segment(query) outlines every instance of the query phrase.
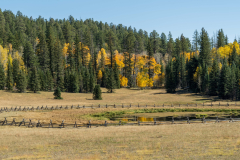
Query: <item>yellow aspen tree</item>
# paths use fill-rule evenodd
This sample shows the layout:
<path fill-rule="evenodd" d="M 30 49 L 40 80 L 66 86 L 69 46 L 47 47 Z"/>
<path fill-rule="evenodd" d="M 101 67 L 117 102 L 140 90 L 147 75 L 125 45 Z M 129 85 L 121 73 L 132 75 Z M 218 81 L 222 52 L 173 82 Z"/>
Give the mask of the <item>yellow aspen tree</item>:
<path fill-rule="evenodd" d="M 8 49 L 7 48 L 3 48 L 0 44 L 0 56 L 1 64 L 2 64 L 5 71 L 7 70 L 7 66 L 8 56 Z"/>

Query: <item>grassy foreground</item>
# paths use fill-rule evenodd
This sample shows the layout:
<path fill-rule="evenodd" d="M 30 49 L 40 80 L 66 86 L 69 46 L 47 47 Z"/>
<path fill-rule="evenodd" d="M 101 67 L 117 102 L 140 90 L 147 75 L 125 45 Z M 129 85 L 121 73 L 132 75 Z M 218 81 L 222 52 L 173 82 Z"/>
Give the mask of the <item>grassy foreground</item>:
<path fill-rule="evenodd" d="M 86 129 L 88 128 L 72 129 L 48 129 L 36 128 L 0 127 L 0 159 L 195 159 L 239 159 L 240 154 L 239 150 L 240 146 L 240 123 L 220 123 L 218 124 L 205 124 L 175 125 L 147 126 L 141 126 L 105 127 Z"/>

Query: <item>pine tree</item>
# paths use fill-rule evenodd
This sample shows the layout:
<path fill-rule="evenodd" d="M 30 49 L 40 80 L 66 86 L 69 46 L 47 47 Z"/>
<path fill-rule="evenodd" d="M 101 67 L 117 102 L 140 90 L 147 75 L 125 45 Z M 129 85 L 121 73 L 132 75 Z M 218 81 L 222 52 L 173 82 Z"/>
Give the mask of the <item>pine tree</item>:
<path fill-rule="evenodd" d="M 208 35 L 208 34 L 203 27 L 201 32 L 200 39 L 200 48 L 199 59 L 201 66 L 207 65 L 208 66 L 210 65 L 211 61 L 211 48 L 210 41 Z"/>
<path fill-rule="evenodd" d="M 115 83 L 116 89 L 120 89 L 120 82 L 119 73 L 120 75 L 118 68 L 118 67 L 115 61 L 114 70 L 114 79 L 116 83 L 116 85 Z"/>
<path fill-rule="evenodd" d="M 238 64 L 239 64 L 239 57 L 237 53 L 237 51 L 235 45 L 233 45 L 233 49 L 231 54 L 229 56 L 229 64 L 232 65 L 233 63 Z"/>
<path fill-rule="evenodd" d="M 19 68 L 19 63 L 18 59 L 14 58 L 12 63 L 13 67 L 13 80 L 15 84 L 17 81 L 18 73 L 20 69 Z"/>
<path fill-rule="evenodd" d="M 83 80 L 83 88 L 86 93 L 90 92 L 89 91 L 89 89 L 90 85 L 89 87 L 90 83 L 89 85 L 90 79 L 89 71 L 86 67 Z"/>
<path fill-rule="evenodd" d="M 46 79 L 47 87 L 47 91 L 53 91 L 54 84 L 52 75 L 49 69 L 47 69 L 45 75 L 46 73 Z"/>
<path fill-rule="evenodd" d="M 4 90 L 5 84 L 5 75 L 3 67 L 0 61 L 0 90 Z"/>
<path fill-rule="evenodd" d="M 174 93 L 176 88 L 175 79 L 173 68 L 173 62 L 171 61 L 167 64 L 166 69 L 166 86 L 165 84 L 167 92 L 168 93 Z"/>
<path fill-rule="evenodd" d="M 194 31 L 193 40 L 193 49 L 195 52 L 196 53 L 199 49 L 199 43 L 200 39 L 199 34 L 197 30 Z"/>
<path fill-rule="evenodd" d="M 219 67 L 217 61 L 217 59 L 214 59 L 211 71 L 209 76 L 210 80 L 209 89 L 209 94 L 212 96 L 216 96 L 218 93 L 219 75 Z"/>
<path fill-rule="evenodd" d="M 102 71 L 102 78 L 101 85 L 102 87 L 106 87 L 107 83 L 108 71 L 108 70 L 106 67 L 105 70 Z"/>
<path fill-rule="evenodd" d="M 36 66 L 34 66 L 31 70 L 31 71 L 29 79 L 29 86 L 31 91 L 35 91 L 33 92 L 35 93 L 40 90 L 39 77 L 38 72 Z"/>
<path fill-rule="evenodd" d="M 13 82 L 14 84 L 13 80 L 13 76 L 12 69 L 13 71 L 12 66 L 12 60 L 11 55 L 9 55 L 8 60 L 7 64 L 8 63 L 7 71 L 6 86 L 8 90 L 12 91 L 13 89 Z"/>
<path fill-rule="evenodd" d="M 102 94 L 101 90 L 100 85 L 96 85 L 93 92 L 93 99 L 96 100 L 102 100 L 102 98 L 101 94 Z"/>
<path fill-rule="evenodd" d="M 207 93 L 209 88 L 209 76 L 208 71 L 206 65 L 203 67 L 202 66 L 201 80 L 201 92 L 203 93 Z"/>
<path fill-rule="evenodd" d="M 63 99 L 61 96 L 61 90 L 58 86 L 55 90 L 53 96 L 54 94 L 54 99 Z"/>
<path fill-rule="evenodd" d="M 106 88 L 107 88 L 109 93 L 113 93 L 113 89 L 115 88 L 115 83 L 117 82 L 115 82 L 113 69 L 110 69 L 109 75 L 108 76 Z"/>
<path fill-rule="evenodd" d="M 225 39 L 224 34 L 222 29 L 218 31 L 217 42 L 217 47 L 219 48 L 224 46 L 225 44 Z"/>
<path fill-rule="evenodd" d="M 89 84 L 89 91 L 92 93 L 94 91 L 96 80 L 95 79 L 95 75 L 93 70 L 91 67 L 90 71 L 90 75 Z"/>
<path fill-rule="evenodd" d="M 180 84 L 182 89 L 184 89 L 186 86 L 186 74 L 185 76 L 186 72 L 186 68 L 185 57 L 186 56 L 182 55 L 180 57 Z"/>
<path fill-rule="evenodd" d="M 24 70 L 19 70 L 16 82 L 16 86 L 18 90 L 18 92 L 23 93 L 26 91 L 27 83 L 26 75 L 25 74 Z"/>
<path fill-rule="evenodd" d="M 230 70 L 228 65 L 227 64 L 226 60 L 224 60 L 224 61 L 221 72 L 219 82 L 219 97 L 223 99 L 225 99 L 229 98 L 229 91 L 230 93 L 229 89 L 230 83 L 231 70 Z"/>

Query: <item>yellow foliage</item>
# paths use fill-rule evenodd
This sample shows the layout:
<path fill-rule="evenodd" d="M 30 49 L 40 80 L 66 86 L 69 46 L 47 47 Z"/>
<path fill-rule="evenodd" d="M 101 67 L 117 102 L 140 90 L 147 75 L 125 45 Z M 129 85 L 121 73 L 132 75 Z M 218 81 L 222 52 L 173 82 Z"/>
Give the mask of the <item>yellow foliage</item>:
<path fill-rule="evenodd" d="M 25 67 L 24 62 L 22 56 L 20 56 L 18 51 L 16 51 L 13 56 L 13 59 L 17 59 L 19 61 L 19 65 L 20 69 L 25 71 Z"/>
<path fill-rule="evenodd" d="M 146 87 L 149 83 L 149 75 L 148 74 L 143 72 L 139 72 L 137 75 L 137 86 L 141 88 L 142 88 Z"/>
<path fill-rule="evenodd" d="M 114 51 L 115 53 L 114 58 L 113 58 L 116 63 L 117 64 L 119 69 L 121 69 L 125 66 L 123 61 L 124 59 L 123 55 L 122 54 L 118 54 L 120 53 L 116 50 Z"/>
<path fill-rule="evenodd" d="M 124 75 L 123 77 L 120 73 L 119 78 L 120 76 L 120 83 L 121 87 L 127 87 L 128 81 L 128 80 Z"/>
<path fill-rule="evenodd" d="M 220 63 L 218 64 L 220 71 L 222 68 L 222 63 Z"/>
<path fill-rule="evenodd" d="M 102 49 L 98 52 L 97 63 L 98 67 L 100 64 L 101 67 L 105 67 L 106 63 L 109 63 L 109 60 L 107 56 L 106 52 L 104 48 L 100 48 Z"/>
<path fill-rule="evenodd" d="M 154 68 L 154 73 L 157 74 L 161 74 L 161 65 L 160 64 L 156 64 Z"/>
<path fill-rule="evenodd" d="M 98 80 L 102 79 L 102 72 L 103 71 L 99 70 L 97 77 Z"/>
<path fill-rule="evenodd" d="M 153 87 L 153 84 L 154 82 L 152 78 L 151 78 L 149 79 L 148 80 L 148 87 Z"/>
<path fill-rule="evenodd" d="M 7 66 L 8 54 L 8 49 L 7 48 L 3 48 L 0 44 L 0 57 L 1 63 L 3 66 L 4 70 L 7 70 Z"/>
<path fill-rule="evenodd" d="M 65 57 L 69 54 L 68 51 L 69 43 L 65 43 L 63 48 L 62 51 L 64 57 Z"/>

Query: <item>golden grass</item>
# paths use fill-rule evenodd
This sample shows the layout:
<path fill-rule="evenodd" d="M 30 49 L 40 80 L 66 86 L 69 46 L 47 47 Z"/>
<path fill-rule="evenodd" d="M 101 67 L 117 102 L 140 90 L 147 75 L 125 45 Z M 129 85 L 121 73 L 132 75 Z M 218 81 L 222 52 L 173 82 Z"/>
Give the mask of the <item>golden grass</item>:
<path fill-rule="evenodd" d="M 70 129 L 69 128 L 63 129 L 26 128 L 18 127 L 0 127 L 0 159 L 239 159 L 240 154 L 239 150 L 240 146 L 240 123 L 223 123 L 213 124 L 196 124 L 148 126 L 134 126 L 112 127 L 105 127 L 86 129 L 88 128 Z"/>
<path fill-rule="evenodd" d="M 35 106 L 35 107 L 43 105 L 53 106 L 60 105 L 90 105 L 95 104 L 93 105 L 102 104 L 100 105 L 113 104 L 138 104 L 142 105 L 151 104 L 162 105 L 163 103 L 168 104 L 172 104 L 170 103 L 176 104 L 197 103 L 208 102 L 212 100 L 212 98 L 200 96 L 193 94 L 189 93 L 183 94 L 167 94 L 165 89 L 144 90 L 136 90 L 121 88 L 123 89 L 116 89 L 114 93 L 106 93 L 106 89 L 102 87 L 102 94 L 103 100 L 92 100 L 92 93 L 68 93 L 62 92 L 63 100 L 57 100 L 53 98 L 53 92 L 40 92 L 40 94 L 36 93 L 13 93 L 5 91 L 0 90 L 0 107 L 31 106 Z"/>

